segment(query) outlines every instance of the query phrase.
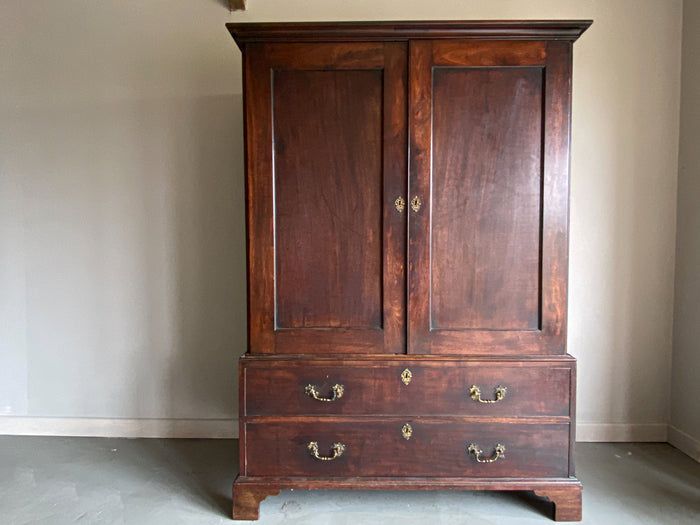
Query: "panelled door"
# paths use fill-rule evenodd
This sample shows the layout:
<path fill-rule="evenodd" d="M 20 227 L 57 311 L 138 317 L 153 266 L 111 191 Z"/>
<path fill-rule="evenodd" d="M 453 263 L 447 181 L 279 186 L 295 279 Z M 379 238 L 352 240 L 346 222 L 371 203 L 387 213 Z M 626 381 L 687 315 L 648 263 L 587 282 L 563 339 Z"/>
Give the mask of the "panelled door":
<path fill-rule="evenodd" d="M 409 290 L 409 354 L 550 354 L 565 353 L 567 282 L 567 230 L 570 43 L 553 41 L 437 41 L 419 40 L 410 42 L 409 127 L 410 131 Z"/>
<path fill-rule="evenodd" d="M 406 212 L 395 199 L 405 194 L 407 182 L 407 46 L 405 42 L 246 44 L 245 61 L 246 122 L 249 292 L 249 344 L 251 353 L 406 353 Z"/>

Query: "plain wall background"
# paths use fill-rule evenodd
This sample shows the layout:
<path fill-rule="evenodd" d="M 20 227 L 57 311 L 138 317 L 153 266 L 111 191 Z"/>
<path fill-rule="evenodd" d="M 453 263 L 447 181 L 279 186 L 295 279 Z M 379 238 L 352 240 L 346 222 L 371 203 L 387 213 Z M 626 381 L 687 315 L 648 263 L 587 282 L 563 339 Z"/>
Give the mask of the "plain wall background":
<path fill-rule="evenodd" d="M 685 0 L 683 8 L 683 53 L 678 191 L 677 230 L 673 348 L 671 423 L 669 439 L 700 462 L 700 229 L 700 36 L 697 30 L 700 26 L 700 0 Z"/>
<path fill-rule="evenodd" d="M 154 434 L 229 435 L 236 431 L 236 359 L 245 349 L 245 264 L 240 53 L 224 27 L 226 21 L 436 19 L 594 19 L 594 24 L 574 46 L 569 324 L 569 352 L 579 359 L 578 439 L 664 440 L 669 416 L 680 88 L 682 0 L 443 0 L 434 3 L 421 0 L 248 0 L 248 11 L 229 13 L 227 0 L 35 0 L 5 0 L 0 6 L 0 138 L 0 413 L 15 417 L 0 418 L 0 430 L 91 433 L 101 423 L 105 433 L 140 435 L 149 423 Z M 115 428 L 111 418 L 124 418 L 128 425 Z M 185 421 L 173 431 L 168 420 Z"/>

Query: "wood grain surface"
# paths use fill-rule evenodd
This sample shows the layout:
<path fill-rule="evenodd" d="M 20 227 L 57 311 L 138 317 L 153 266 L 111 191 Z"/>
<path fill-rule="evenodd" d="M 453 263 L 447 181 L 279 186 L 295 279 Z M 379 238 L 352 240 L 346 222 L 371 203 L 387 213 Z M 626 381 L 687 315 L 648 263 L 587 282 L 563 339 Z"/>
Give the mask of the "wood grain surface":
<path fill-rule="evenodd" d="M 292 416 L 311 415 L 421 415 L 425 414 L 491 417 L 526 417 L 543 416 L 568 418 L 572 369 L 572 360 L 524 362 L 507 362 L 495 360 L 446 361 L 424 360 L 419 363 L 398 359 L 376 363 L 359 360 L 340 359 L 328 360 L 299 359 L 292 361 L 284 360 L 248 361 L 244 362 L 243 377 L 246 403 L 241 416 L 284 415 Z M 480 403 L 469 396 L 472 385 L 480 387 L 483 400 L 495 400 L 495 388 L 501 386 L 507 389 L 503 400 L 495 403 Z M 320 397 L 333 398 L 332 387 L 337 384 L 343 387 L 342 397 L 330 402 L 316 400 L 304 391 L 308 385 L 314 386 Z M 411 372 L 411 382 L 406 385 L 401 379 L 401 373 L 407 369 Z"/>
<path fill-rule="evenodd" d="M 458 476 L 471 477 L 568 477 L 568 424 L 540 423 L 496 423 L 433 418 L 387 418 L 380 421 L 361 419 L 322 420 L 246 423 L 246 434 L 248 442 L 246 475 L 255 476 L 360 477 L 370 476 L 446 477 Z M 482 458 L 493 458 L 496 445 L 505 445 L 505 457 L 491 463 L 480 463 L 466 450 L 472 442 L 483 451 Z M 321 456 L 332 456 L 332 444 L 341 443 L 346 447 L 344 454 L 328 462 L 311 457 L 308 444 L 317 441 Z M 407 441 L 402 434 L 402 426 L 408 423 L 412 428 L 412 436 Z"/>
<path fill-rule="evenodd" d="M 433 69 L 432 186 L 430 238 L 431 242 L 431 329 L 539 330 L 540 269 L 542 130 L 542 67 L 500 67 L 438 68 Z"/>

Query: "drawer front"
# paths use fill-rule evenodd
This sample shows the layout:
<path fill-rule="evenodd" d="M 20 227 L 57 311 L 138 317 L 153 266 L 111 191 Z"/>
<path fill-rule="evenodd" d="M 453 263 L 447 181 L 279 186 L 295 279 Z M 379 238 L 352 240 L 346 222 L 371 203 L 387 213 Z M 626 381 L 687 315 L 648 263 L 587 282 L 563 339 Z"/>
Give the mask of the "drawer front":
<path fill-rule="evenodd" d="M 294 361 L 259 361 L 244 363 L 244 406 L 246 416 L 269 415 L 467 415 L 490 417 L 569 416 L 569 407 L 572 372 L 570 361 L 519 364 L 505 361 L 434 362 L 417 364 L 409 362 L 342 364 L 322 363 L 301 359 Z"/>
<path fill-rule="evenodd" d="M 399 419 L 377 422 L 362 420 L 357 421 L 271 422 L 246 424 L 246 460 L 248 476 L 366 477 L 403 476 L 426 477 L 472 477 L 481 478 L 522 477 L 568 477 L 569 424 L 487 423 Z M 503 447 L 500 454 L 495 451 L 498 444 Z"/>

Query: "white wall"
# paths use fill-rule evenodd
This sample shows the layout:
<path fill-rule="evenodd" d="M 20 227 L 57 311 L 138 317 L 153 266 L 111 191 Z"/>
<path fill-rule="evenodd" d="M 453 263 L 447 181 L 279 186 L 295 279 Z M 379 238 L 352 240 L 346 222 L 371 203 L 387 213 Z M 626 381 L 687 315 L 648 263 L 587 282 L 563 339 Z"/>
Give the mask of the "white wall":
<path fill-rule="evenodd" d="M 443 0 L 434 3 L 421 0 L 249 0 L 249 11 L 229 13 L 226 0 L 7 1 L 0 6 L 1 113 L 0 170 L 0 345 L 0 411 L 17 417 L 0 418 L 0 430 L 89 433 L 203 434 L 235 432 L 236 359 L 245 347 L 245 297 L 240 54 L 224 28 L 225 21 L 435 19 L 595 19 L 594 24 L 575 45 L 574 68 L 569 352 L 579 358 L 579 439 L 666 439 L 671 348 L 681 37 L 681 0 Z M 110 418 L 127 418 L 120 426 Z M 205 427 L 194 418 L 209 418 Z"/>
<path fill-rule="evenodd" d="M 669 429 L 669 441 L 700 462 L 700 36 L 697 30 L 700 25 L 700 2 L 696 0 L 685 0 L 683 10 L 683 54 L 679 162 L 674 322 L 673 339 L 673 360 L 671 389 L 671 425 Z"/>
<path fill-rule="evenodd" d="M 171 432 L 174 424 L 157 420 L 168 417 L 186 420 L 176 427 L 194 433 L 213 426 L 187 420 L 198 418 L 219 420 L 218 433 L 235 431 L 237 356 L 246 349 L 245 248 L 242 169 L 240 55 L 223 24 L 231 17 L 221 1 L 2 1 L 0 20 L 2 78 L 0 88 L 1 149 L 0 256 L 0 345 L 0 409 L 4 414 L 68 418 L 132 418 L 133 433 Z M 123 422 L 66 420 L 0 420 L 0 429 L 55 428 L 69 432 L 130 432 Z"/>

